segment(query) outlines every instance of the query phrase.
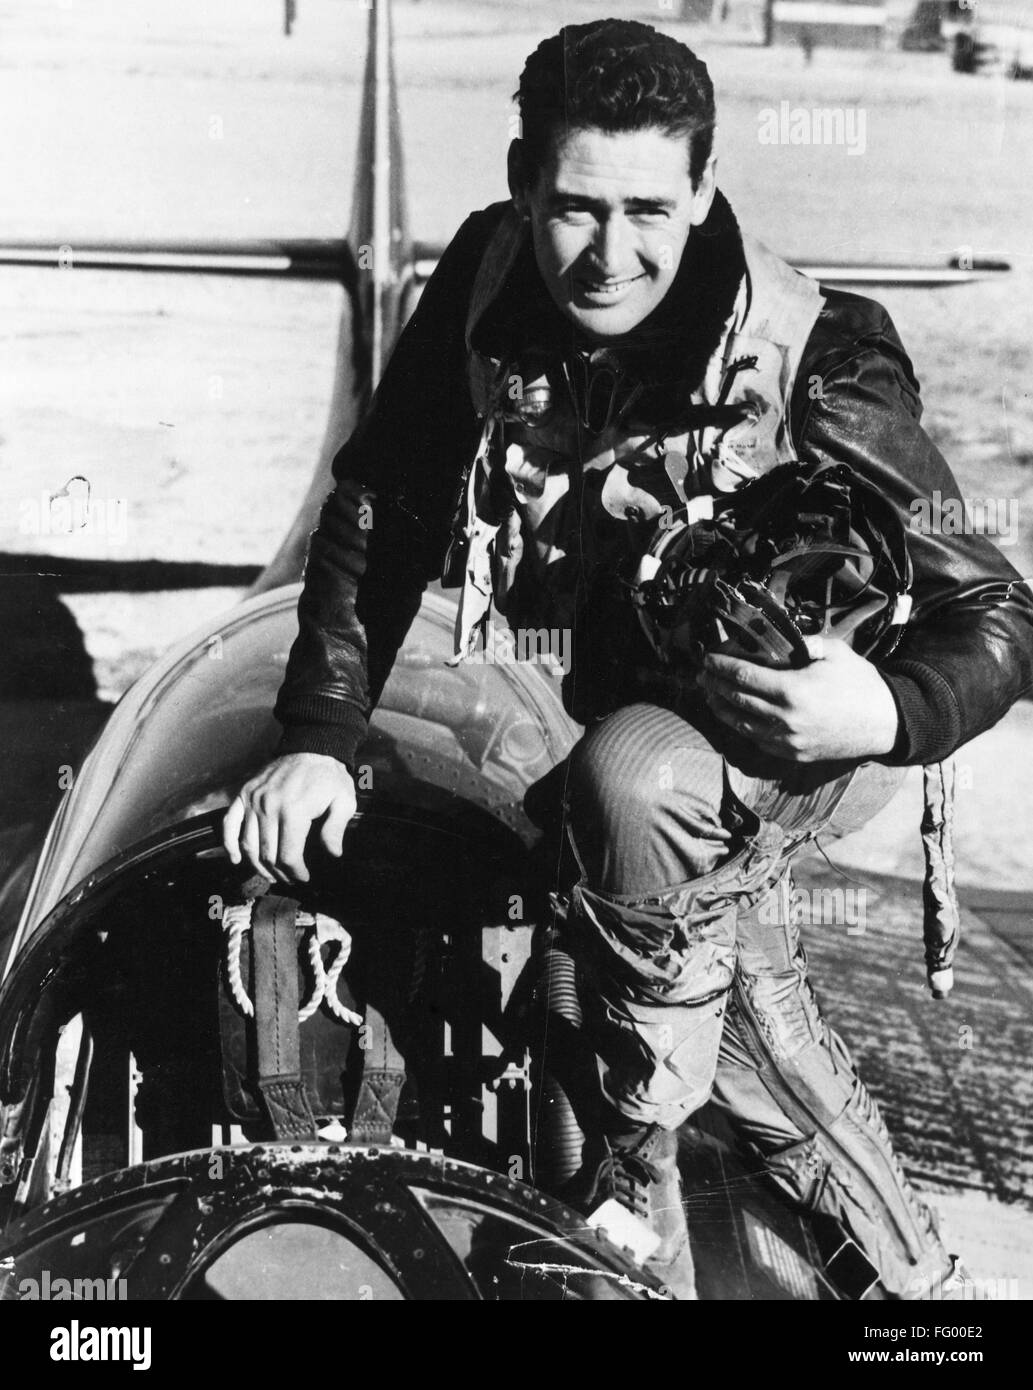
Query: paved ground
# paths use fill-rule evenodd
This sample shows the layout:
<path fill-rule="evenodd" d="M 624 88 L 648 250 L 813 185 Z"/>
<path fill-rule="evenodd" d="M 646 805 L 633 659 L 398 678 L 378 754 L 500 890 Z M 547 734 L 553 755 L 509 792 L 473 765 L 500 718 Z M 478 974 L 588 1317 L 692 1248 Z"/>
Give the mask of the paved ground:
<path fill-rule="evenodd" d="M 963 909 L 963 944 L 957 960 L 955 990 L 947 1001 L 933 1001 L 926 986 L 920 934 L 921 908 L 919 885 L 874 877 L 868 893 L 868 921 L 863 934 L 851 935 L 841 926 L 815 925 L 806 933 L 814 978 L 831 1021 L 853 1044 L 862 1072 L 884 1104 L 887 1119 L 913 1174 L 929 1189 L 948 1192 L 971 1189 L 1003 1201 L 1033 1203 L 1033 1069 L 1032 979 L 1028 942 L 1019 943 L 1013 933 L 1018 913 Z M 842 882 L 830 870 L 809 866 L 800 876 L 801 887 L 836 887 Z M 1026 898 L 1023 908 L 1027 927 L 1033 904 Z"/>
<path fill-rule="evenodd" d="M 816 922 L 804 930 L 814 979 L 829 1021 L 849 1040 L 862 1075 L 878 1098 L 908 1173 L 933 1199 L 977 1277 L 1018 1281 L 1020 1297 L 1033 1297 L 1033 938 L 1033 896 L 973 889 L 963 893 L 963 940 L 956 964 L 956 989 L 947 1001 L 933 1001 L 926 987 L 922 947 L 920 885 L 914 882 L 870 874 L 862 930 Z M 829 891 L 853 887 L 821 862 L 812 860 L 802 867 L 797 879 L 803 901 L 830 902 Z"/>

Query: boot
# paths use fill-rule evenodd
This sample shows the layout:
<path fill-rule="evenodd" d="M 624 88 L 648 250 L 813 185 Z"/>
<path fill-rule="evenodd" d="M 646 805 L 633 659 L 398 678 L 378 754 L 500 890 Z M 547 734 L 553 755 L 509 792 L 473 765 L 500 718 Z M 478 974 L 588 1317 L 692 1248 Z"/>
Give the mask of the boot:
<path fill-rule="evenodd" d="M 591 1224 L 605 1228 L 615 1243 L 635 1247 L 636 1233 L 629 1222 L 627 1233 L 613 1203 L 637 1220 L 639 1232 L 646 1237 L 649 1254 L 640 1261 L 645 1269 L 665 1286 L 676 1301 L 696 1300 L 694 1271 L 677 1162 L 677 1133 L 653 1125 L 630 1128 L 585 1144 L 582 1169 L 576 1177 L 568 1199 L 589 1217 Z"/>

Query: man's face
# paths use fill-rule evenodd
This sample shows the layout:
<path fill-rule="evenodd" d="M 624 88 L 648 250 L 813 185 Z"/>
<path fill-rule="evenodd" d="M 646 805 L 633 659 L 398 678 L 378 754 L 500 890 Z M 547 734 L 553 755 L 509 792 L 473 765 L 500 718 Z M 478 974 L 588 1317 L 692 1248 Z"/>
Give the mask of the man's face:
<path fill-rule="evenodd" d="M 591 128 L 567 131 L 553 141 L 548 161 L 529 184 L 522 174 L 518 144 L 511 151 L 510 182 L 518 210 L 529 215 L 538 268 L 555 303 L 572 323 L 599 340 L 621 335 L 639 325 L 663 299 L 675 277 L 692 226 L 703 222 L 712 203 L 715 185 L 713 159 L 708 164 L 695 191 L 690 178 L 688 138 L 656 129 L 611 133 Z"/>

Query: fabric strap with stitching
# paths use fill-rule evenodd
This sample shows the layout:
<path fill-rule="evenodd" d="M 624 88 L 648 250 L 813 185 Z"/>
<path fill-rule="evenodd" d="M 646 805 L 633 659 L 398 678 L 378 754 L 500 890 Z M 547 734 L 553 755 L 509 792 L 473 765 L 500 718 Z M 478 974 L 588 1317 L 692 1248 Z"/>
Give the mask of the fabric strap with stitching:
<path fill-rule="evenodd" d="M 316 1138 L 316 1125 L 301 1076 L 299 1032 L 299 988 L 296 931 L 297 902 L 269 895 L 256 900 L 252 918 L 252 939 L 258 1083 L 276 1138 Z"/>

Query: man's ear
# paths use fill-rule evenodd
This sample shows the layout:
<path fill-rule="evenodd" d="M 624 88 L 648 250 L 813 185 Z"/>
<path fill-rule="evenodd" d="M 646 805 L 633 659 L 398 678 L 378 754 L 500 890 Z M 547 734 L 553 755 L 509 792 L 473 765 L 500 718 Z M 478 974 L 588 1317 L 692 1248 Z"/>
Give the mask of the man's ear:
<path fill-rule="evenodd" d="M 717 156 L 712 154 L 705 165 L 693 194 L 693 202 L 689 225 L 700 225 L 709 214 L 716 191 L 716 170 Z"/>
<path fill-rule="evenodd" d="M 514 139 L 510 144 L 507 156 L 507 170 L 509 189 L 516 211 L 522 215 L 526 215 L 528 211 L 528 181 L 523 142 L 519 139 Z"/>

